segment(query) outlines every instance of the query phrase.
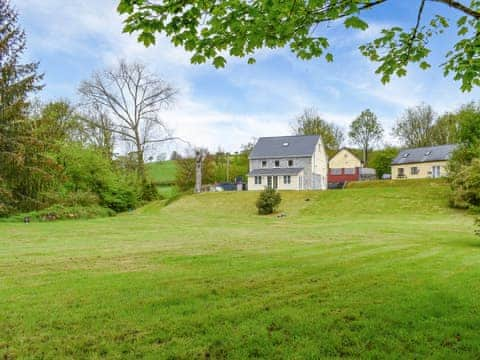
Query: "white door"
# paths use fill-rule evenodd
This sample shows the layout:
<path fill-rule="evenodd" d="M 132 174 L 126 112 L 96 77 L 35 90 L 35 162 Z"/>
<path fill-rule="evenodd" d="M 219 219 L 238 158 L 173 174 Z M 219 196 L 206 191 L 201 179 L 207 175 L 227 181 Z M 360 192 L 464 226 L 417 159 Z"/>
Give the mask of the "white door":
<path fill-rule="evenodd" d="M 440 166 L 433 166 L 432 169 L 432 178 L 439 178 L 440 176 Z"/>

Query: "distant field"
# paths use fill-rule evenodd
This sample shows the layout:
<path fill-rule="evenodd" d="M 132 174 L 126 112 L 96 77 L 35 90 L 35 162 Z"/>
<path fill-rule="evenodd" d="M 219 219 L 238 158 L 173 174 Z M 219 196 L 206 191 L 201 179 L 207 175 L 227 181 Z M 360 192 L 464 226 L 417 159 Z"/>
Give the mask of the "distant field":
<path fill-rule="evenodd" d="M 174 182 L 176 174 L 176 166 L 175 161 L 168 161 L 149 163 L 147 166 L 148 171 L 150 176 L 157 184 L 162 185 L 170 185 Z"/>
<path fill-rule="evenodd" d="M 150 163 L 147 166 L 148 171 L 151 178 L 157 185 L 157 190 L 160 195 L 164 198 L 170 198 L 176 195 L 178 192 L 173 184 L 175 180 L 176 172 L 176 166 L 175 161 L 169 161 Z"/>
<path fill-rule="evenodd" d="M 469 214 L 447 208 L 448 187 L 442 182 L 426 182 L 397 184 L 393 186 L 371 184 L 360 188 L 322 192 L 284 192 L 281 210 L 285 217 L 256 215 L 254 204 L 257 192 L 209 193 L 186 196 L 164 208 L 159 201 L 131 213 L 104 219 L 50 223 L 14 224 L 0 223 L 0 358 L 59 358 L 238 359 L 253 358 L 276 359 L 363 358 L 477 358 L 480 353 L 480 239 L 473 234 L 473 219 Z"/>

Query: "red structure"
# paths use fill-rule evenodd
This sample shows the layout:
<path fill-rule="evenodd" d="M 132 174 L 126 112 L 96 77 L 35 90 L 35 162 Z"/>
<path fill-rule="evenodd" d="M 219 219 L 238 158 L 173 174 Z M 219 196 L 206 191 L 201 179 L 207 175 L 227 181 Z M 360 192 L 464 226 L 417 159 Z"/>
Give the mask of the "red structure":
<path fill-rule="evenodd" d="M 356 167 L 357 168 L 338 168 L 334 169 L 330 168 L 328 174 L 328 182 L 331 183 L 341 183 L 354 181 L 358 181 L 361 179 L 360 174 L 360 168 Z"/>

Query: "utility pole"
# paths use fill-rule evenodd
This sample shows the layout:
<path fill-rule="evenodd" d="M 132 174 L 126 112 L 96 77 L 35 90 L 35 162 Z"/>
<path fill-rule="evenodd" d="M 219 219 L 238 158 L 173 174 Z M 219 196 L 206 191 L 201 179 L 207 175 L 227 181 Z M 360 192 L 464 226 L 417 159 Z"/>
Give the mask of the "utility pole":
<path fill-rule="evenodd" d="M 226 164 L 226 181 L 229 182 L 229 175 L 230 159 L 230 155 L 227 151 L 226 156 L 227 157 Z"/>
<path fill-rule="evenodd" d="M 196 193 L 200 193 L 202 188 L 202 169 L 203 155 L 201 151 L 197 149 L 195 159 L 196 163 L 196 167 L 195 186 L 195 191 Z"/>

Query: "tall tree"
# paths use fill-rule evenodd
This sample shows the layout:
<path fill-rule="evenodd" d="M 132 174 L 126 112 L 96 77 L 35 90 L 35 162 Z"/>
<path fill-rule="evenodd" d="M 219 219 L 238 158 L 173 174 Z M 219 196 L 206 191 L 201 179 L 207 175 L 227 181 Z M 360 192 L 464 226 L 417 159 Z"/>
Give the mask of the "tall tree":
<path fill-rule="evenodd" d="M 307 108 L 301 115 L 296 118 L 295 122 L 292 126 L 292 129 L 296 135 L 320 135 L 322 138 L 328 152 L 331 154 L 339 149 L 344 140 L 344 135 L 342 129 L 333 123 L 328 122 L 321 118 L 317 111 L 313 108 Z"/>
<path fill-rule="evenodd" d="M 134 146 L 137 159 L 137 167 L 139 178 L 145 183 L 147 182 L 144 159 L 145 147 L 150 144 L 163 142 L 176 139 L 169 134 L 166 126 L 159 116 L 160 111 L 173 103 L 177 92 L 174 87 L 158 76 L 148 71 L 145 65 L 138 63 L 128 63 L 121 61 L 117 67 L 100 72 L 95 73 L 90 80 L 82 82 L 79 91 L 83 98 L 84 104 L 97 107 L 114 120 L 112 124 L 97 123 L 98 127 L 105 128 L 111 126 L 108 130 L 118 135 L 121 139 Z"/>
<path fill-rule="evenodd" d="M 430 146 L 434 144 L 433 137 L 432 138 L 436 114 L 435 113 L 430 105 L 424 104 L 423 103 L 418 106 L 407 108 L 401 117 L 397 121 L 393 129 L 393 133 L 401 142 L 405 147 L 419 147 Z"/>
<path fill-rule="evenodd" d="M 137 0 L 119 0 L 118 11 L 126 15 L 124 31 L 130 33 L 139 32 L 138 40 L 148 46 L 155 43 L 157 33 L 166 34 L 176 46 L 181 46 L 192 53 L 191 63 L 203 63 L 210 59 L 216 67 L 224 67 L 226 62 L 225 54 L 238 57 L 248 57 L 248 63 L 255 63 L 255 52 L 262 48 L 281 48 L 288 47 L 301 59 L 324 57 L 328 61 L 333 61 L 333 55 L 328 50 L 330 43 L 322 24 L 343 22 L 345 28 L 365 31 L 368 27 L 368 22 L 362 16 L 373 9 L 395 5 L 396 1 L 378 0 L 348 0 L 284 1 L 194 0 L 181 2 L 176 0 L 153 1 Z M 462 90 L 469 91 L 480 84 L 480 68 L 478 62 L 480 51 L 480 39 L 478 32 L 480 21 L 480 4 L 478 0 L 421 0 L 408 1 L 408 5 L 394 10 L 394 15 L 403 21 L 406 15 L 398 12 L 407 11 L 413 27 L 405 29 L 395 24 L 382 30 L 378 38 L 360 47 L 360 53 L 379 65 L 375 72 L 382 76 L 382 82 L 388 82 L 392 75 L 405 77 L 409 63 L 417 64 L 422 70 L 431 67 L 428 57 L 437 41 L 432 39 L 442 34 L 450 26 L 454 27 L 458 36 L 446 39 L 450 48 L 442 65 L 445 75 L 452 73 L 455 80 L 460 81 Z M 441 6 L 450 13 L 444 16 Z"/>
<path fill-rule="evenodd" d="M 352 142 L 361 147 L 363 151 L 363 160 L 364 164 L 367 164 L 368 158 L 368 152 L 371 146 L 373 145 L 381 139 L 383 134 L 383 129 L 381 125 L 378 121 L 377 117 L 370 109 L 366 109 L 351 123 L 350 127 L 349 136 Z"/>
<path fill-rule="evenodd" d="M 10 192 L 9 197 L 16 207 L 27 210 L 40 207 L 39 200 L 40 193 L 48 188 L 55 180 L 53 173 L 58 169 L 46 153 L 49 147 L 49 143 L 43 143 L 34 137 L 32 122 L 28 120 L 29 107 L 28 96 L 41 89 L 40 82 L 43 76 L 38 73 L 38 63 L 22 63 L 21 59 L 26 47 L 26 37 L 24 31 L 18 26 L 18 15 L 11 7 L 8 1 L 0 0 L 0 177 L 3 182 L 2 193 Z M 4 194 L 3 199 L 8 198 Z"/>
<path fill-rule="evenodd" d="M 439 117 L 436 121 L 432 129 L 432 143 L 435 145 L 451 144 L 455 144 L 458 140 L 459 125 L 460 125 L 459 121 L 460 119 L 456 113 L 446 113 Z"/>

